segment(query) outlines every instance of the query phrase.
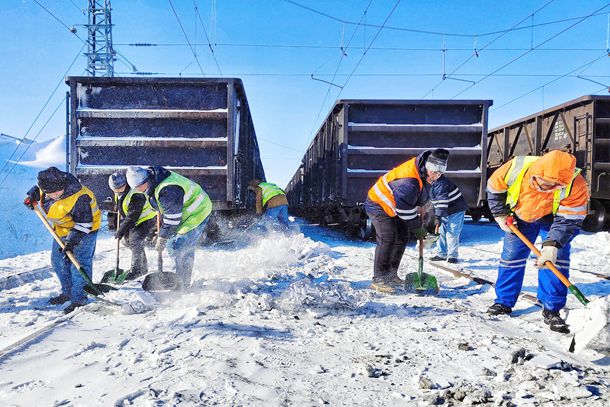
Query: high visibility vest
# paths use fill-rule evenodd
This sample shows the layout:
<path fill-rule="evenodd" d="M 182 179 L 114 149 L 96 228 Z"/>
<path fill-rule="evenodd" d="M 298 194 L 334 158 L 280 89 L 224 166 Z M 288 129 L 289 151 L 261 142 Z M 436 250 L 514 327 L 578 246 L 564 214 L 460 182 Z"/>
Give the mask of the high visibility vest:
<path fill-rule="evenodd" d="M 262 182 L 258 185 L 262 190 L 262 206 L 265 206 L 268 201 L 272 198 L 279 195 L 285 195 L 285 192 L 279 187 L 276 184 L 264 182 Z"/>
<path fill-rule="evenodd" d="M 101 212 L 98 207 L 95 196 L 87 187 L 83 186 L 79 191 L 65 198 L 55 201 L 49 208 L 47 214 L 47 218 L 54 227 L 55 231 L 59 237 L 66 237 L 73 228 L 86 233 L 96 231 L 100 228 L 101 222 Z M 79 197 L 83 195 L 88 195 L 91 199 L 90 204 L 93 220 L 91 223 L 75 223 L 70 214 Z"/>
<path fill-rule="evenodd" d="M 168 186 L 173 185 L 181 187 L 184 191 L 182 214 L 182 219 L 177 228 L 177 234 L 185 234 L 198 226 L 209 216 L 212 211 L 212 202 L 207 194 L 200 185 L 170 170 L 170 175 L 158 184 L 154 191 L 154 195 L 161 213 L 164 214 L 164 211 L 159 200 L 159 196 L 162 189 Z"/>
<path fill-rule="evenodd" d="M 412 158 L 412 159 L 391 170 L 378 179 L 378 180 L 368 192 L 368 198 L 382 207 L 388 216 L 393 217 L 397 216 L 396 211 L 396 202 L 392 191 L 389 185 L 389 183 L 397 179 L 410 178 L 415 178 L 418 182 L 420 192 L 423 188 L 423 183 L 419 174 L 416 163 L 416 158 Z"/>
<path fill-rule="evenodd" d="M 135 224 L 136 226 L 146 221 L 156 217 L 156 212 L 150 204 L 146 195 L 142 192 L 137 191 L 135 188 L 129 190 L 126 195 L 122 203 L 122 209 L 124 214 L 128 213 L 131 200 L 135 194 L 140 194 L 144 196 L 145 200 L 145 204 L 138 219 Z M 115 199 L 117 197 L 115 194 Z"/>
<path fill-rule="evenodd" d="M 521 187 L 524 176 L 527 171 L 534 162 L 541 157 L 535 156 L 516 156 L 513 160 L 511 165 L 504 179 L 508 187 L 506 203 L 513 209 L 518 203 Z M 561 201 L 570 195 L 573 182 L 577 175 L 581 173 L 581 168 L 575 168 L 571 181 L 568 185 L 554 191 L 552 211 L 554 216 L 557 212 Z"/>

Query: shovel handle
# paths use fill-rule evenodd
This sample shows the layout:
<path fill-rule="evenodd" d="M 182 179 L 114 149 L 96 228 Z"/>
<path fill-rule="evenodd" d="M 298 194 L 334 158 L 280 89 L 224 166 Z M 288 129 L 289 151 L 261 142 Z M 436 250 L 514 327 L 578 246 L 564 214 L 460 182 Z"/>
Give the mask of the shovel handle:
<path fill-rule="evenodd" d="M 577 287 L 572 284 L 556 267 L 551 261 L 545 261 L 544 266 L 548 267 L 553 273 L 569 290 L 572 293 L 579 299 L 579 301 L 585 305 L 589 302 L 580 291 Z M 532 250 L 537 257 L 541 257 L 541 253 L 529 239 L 521 232 L 518 229 L 515 225 L 513 216 L 509 216 L 506 220 L 506 224 L 509 228 L 515 235 L 519 237 L 526 246 Z"/>

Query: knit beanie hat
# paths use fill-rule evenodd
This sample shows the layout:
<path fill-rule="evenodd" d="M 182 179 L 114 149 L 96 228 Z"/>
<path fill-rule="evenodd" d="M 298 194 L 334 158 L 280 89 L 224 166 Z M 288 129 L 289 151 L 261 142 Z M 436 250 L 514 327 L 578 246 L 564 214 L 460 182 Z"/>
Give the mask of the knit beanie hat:
<path fill-rule="evenodd" d="M 446 171 L 449 152 L 444 149 L 435 149 L 428 157 L 426 161 L 425 167 L 430 171 L 443 173 Z"/>
<path fill-rule="evenodd" d="M 109 176 L 108 183 L 110 187 L 113 191 L 115 191 L 127 185 L 127 179 L 125 175 L 122 171 L 115 171 L 114 173 Z"/>
<path fill-rule="evenodd" d="M 135 188 L 142 185 L 148 181 L 150 174 L 146 168 L 133 166 L 128 168 L 126 174 L 127 182 L 131 188 Z"/>
<path fill-rule="evenodd" d="M 38 173 L 37 181 L 37 185 L 46 193 L 51 193 L 59 191 L 65 189 L 68 183 L 67 179 L 66 174 L 55 167 L 51 167 L 47 169 Z"/>

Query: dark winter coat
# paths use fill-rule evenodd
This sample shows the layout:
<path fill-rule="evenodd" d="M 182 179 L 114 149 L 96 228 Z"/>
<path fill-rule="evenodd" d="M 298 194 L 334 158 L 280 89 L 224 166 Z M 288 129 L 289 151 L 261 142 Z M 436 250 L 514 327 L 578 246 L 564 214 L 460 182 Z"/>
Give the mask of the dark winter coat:
<path fill-rule="evenodd" d="M 468 210 L 468 206 L 458 187 L 450 180 L 443 175 L 438 180 L 433 183 L 430 189 L 430 198 L 435 210 L 435 217 L 446 217 L 450 215 Z"/>
<path fill-rule="evenodd" d="M 396 210 L 411 210 L 417 207 L 425 205 L 429 199 L 429 186 L 426 182 L 427 174 L 425 167 L 426 158 L 431 154 L 431 151 L 425 151 L 416 158 L 416 163 L 419 175 L 423 183 L 423 187 L 420 191 L 418 180 L 414 178 L 401 178 L 390 182 L 389 186 L 392 191 L 396 204 Z M 381 206 L 368 198 L 365 203 L 365 209 L 367 213 L 378 215 L 387 215 Z M 421 219 L 417 218 L 405 222 L 409 228 L 416 228 L 421 226 Z"/>

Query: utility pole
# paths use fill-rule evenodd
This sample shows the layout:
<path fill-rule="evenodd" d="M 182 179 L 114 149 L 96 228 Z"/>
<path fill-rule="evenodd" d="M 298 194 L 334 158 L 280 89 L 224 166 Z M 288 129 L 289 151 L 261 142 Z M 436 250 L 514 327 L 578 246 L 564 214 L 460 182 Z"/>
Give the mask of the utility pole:
<path fill-rule="evenodd" d="M 111 0 L 89 0 L 88 15 L 88 24 L 86 25 L 88 32 L 88 36 L 87 43 L 88 49 L 85 54 L 87 57 L 87 73 L 91 76 L 99 76 L 114 77 L 114 70 L 115 52 L 113 48 L 112 35 L 111 8 Z"/>

